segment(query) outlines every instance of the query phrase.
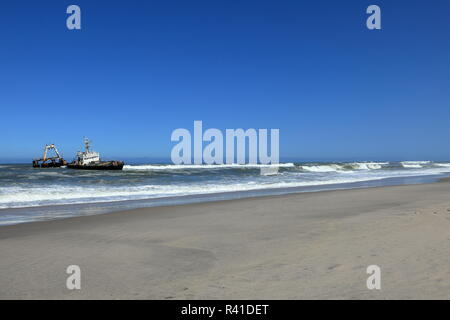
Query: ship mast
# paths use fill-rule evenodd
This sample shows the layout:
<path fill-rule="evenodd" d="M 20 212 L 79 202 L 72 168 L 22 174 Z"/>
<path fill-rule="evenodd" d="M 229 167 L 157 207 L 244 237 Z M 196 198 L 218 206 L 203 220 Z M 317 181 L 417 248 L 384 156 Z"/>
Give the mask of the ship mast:
<path fill-rule="evenodd" d="M 87 138 L 85 136 L 84 140 L 85 148 L 87 153 L 89 152 L 90 144 L 91 141 Z"/>

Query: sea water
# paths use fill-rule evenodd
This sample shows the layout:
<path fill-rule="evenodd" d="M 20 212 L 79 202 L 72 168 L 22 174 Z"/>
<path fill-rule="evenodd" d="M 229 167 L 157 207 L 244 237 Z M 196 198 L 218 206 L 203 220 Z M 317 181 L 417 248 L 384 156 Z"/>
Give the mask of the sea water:
<path fill-rule="evenodd" d="M 450 176 L 450 162 L 416 161 L 398 162 L 280 163 L 277 174 L 264 175 L 264 165 L 184 165 L 162 164 L 143 164 L 125 165 L 123 171 L 99 171 L 77 170 L 62 168 L 36 169 L 24 164 L 0 165 L 0 225 L 81 215 L 95 214 L 140 207 L 231 199 L 255 196 L 337 189 L 429 182 L 444 177 Z"/>

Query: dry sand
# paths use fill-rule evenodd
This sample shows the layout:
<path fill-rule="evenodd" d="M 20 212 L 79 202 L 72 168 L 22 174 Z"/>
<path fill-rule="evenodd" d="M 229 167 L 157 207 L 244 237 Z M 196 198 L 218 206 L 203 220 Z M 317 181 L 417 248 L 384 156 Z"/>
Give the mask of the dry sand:
<path fill-rule="evenodd" d="M 428 184 L 308 193 L 176 206 L 139 209 L 109 214 L 0 227 L 0 298 L 43 299 L 247 299 L 450 299 L 450 182 Z M 66 287 L 66 267 L 73 264 L 81 267 L 81 290 L 70 291 Z M 368 290 L 366 286 L 366 267 L 373 264 L 381 266 L 381 290 Z"/>

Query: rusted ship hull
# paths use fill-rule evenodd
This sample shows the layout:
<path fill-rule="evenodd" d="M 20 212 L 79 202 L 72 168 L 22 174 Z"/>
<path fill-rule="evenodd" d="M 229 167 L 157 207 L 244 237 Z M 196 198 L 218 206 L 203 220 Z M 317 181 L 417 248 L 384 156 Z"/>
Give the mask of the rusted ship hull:
<path fill-rule="evenodd" d="M 42 162 L 35 160 L 32 164 L 33 168 L 57 168 L 68 165 L 66 164 L 68 163 L 64 160 L 56 162 Z"/>
<path fill-rule="evenodd" d="M 71 169 L 90 170 L 122 170 L 124 166 L 124 162 L 120 161 L 103 161 L 101 162 L 95 163 L 91 163 L 87 165 L 82 165 L 75 163 L 71 163 L 67 165 L 67 168 Z"/>

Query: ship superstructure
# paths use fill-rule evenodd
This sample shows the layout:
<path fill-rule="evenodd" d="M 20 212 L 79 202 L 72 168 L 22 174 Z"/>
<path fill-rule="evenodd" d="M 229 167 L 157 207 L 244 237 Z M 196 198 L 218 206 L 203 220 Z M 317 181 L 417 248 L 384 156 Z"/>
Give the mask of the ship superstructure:
<path fill-rule="evenodd" d="M 81 151 L 77 152 L 76 161 L 78 164 L 83 165 L 88 165 L 92 163 L 99 162 L 100 162 L 100 155 L 98 152 L 92 151 L 90 149 L 90 145 L 91 141 L 85 137 L 84 142 L 85 146 L 85 150 L 86 151 L 82 152 Z"/>
<path fill-rule="evenodd" d="M 74 169 L 97 170 L 122 170 L 124 165 L 124 161 L 101 161 L 99 152 L 91 151 L 90 146 L 91 141 L 85 137 L 84 141 L 85 147 L 85 151 L 81 151 L 77 152 L 75 160 L 67 165 L 67 168 Z"/>

